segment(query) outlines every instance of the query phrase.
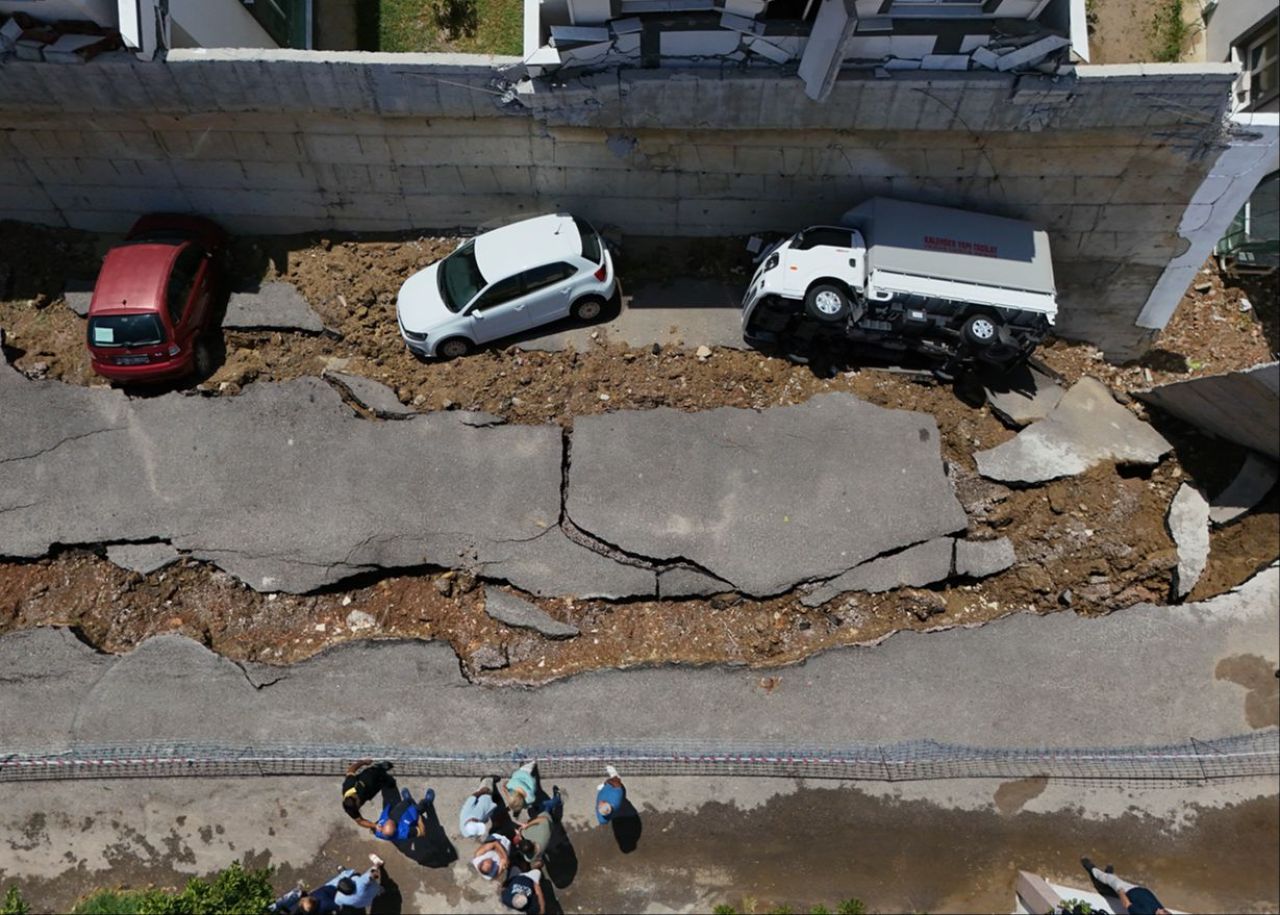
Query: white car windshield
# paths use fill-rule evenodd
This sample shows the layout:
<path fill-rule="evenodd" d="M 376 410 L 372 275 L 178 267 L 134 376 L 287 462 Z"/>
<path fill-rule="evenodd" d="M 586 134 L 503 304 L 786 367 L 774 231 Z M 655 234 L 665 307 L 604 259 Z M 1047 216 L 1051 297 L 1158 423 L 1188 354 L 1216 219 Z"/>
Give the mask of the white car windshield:
<path fill-rule="evenodd" d="M 441 297 L 448 309 L 456 313 L 460 311 L 483 289 L 486 284 L 477 264 L 474 252 L 474 240 L 470 240 L 442 261 L 438 274 L 438 284 Z"/>

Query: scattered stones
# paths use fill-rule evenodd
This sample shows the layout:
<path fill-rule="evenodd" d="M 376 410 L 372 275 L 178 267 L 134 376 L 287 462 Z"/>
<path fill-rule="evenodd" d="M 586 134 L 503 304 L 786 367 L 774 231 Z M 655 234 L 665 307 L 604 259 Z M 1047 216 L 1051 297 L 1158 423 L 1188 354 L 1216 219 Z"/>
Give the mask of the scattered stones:
<path fill-rule="evenodd" d="M 292 283 L 282 282 L 268 282 L 255 289 L 242 290 L 231 293 L 222 325 L 225 329 L 246 330 L 275 329 L 319 333 L 325 330 L 322 320 Z"/>
<path fill-rule="evenodd" d="M 345 619 L 347 627 L 353 632 L 363 632 L 376 627 L 377 623 L 376 619 L 367 612 L 357 609 L 349 612 Z"/>
<path fill-rule="evenodd" d="M 943 595 L 927 590 L 907 589 L 902 592 L 899 603 L 901 609 L 915 617 L 918 621 L 923 622 L 934 616 L 944 613 L 947 607 Z"/>
<path fill-rule="evenodd" d="M 571 625 L 557 621 L 535 605 L 523 599 L 493 587 L 486 587 L 484 591 L 485 595 L 485 612 L 492 618 L 510 627 L 534 630 L 549 638 L 556 639 L 572 638 L 580 634 L 580 629 Z"/>
<path fill-rule="evenodd" d="M 158 571 L 178 561 L 181 557 L 179 552 L 168 543 L 126 543 L 109 545 L 106 551 L 108 560 L 119 567 L 145 575 Z"/>
<path fill-rule="evenodd" d="M 1029 426 L 1012 439 L 996 447 L 974 455 L 979 472 L 985 477 L 1006 482 L 1039 483 L 1084 472 L 1096 464 L 1109 460 L 1125 464 L 1154 465 L 1171 449 L 1170 443 L 1150 426 L 1115 401 L 1105 384 L 1086 376 L 1075 384 L 1046 418 Z"/>
<path fill-rule="evenodd" d="M 1209 504 L 1202 494 L 1191 484 L 1183 483 L 1173 498 L 1167 519 L 1169 531 L 1177 546 L 1178 563 L 1174 578 L 1175 592 L 1178 598 L 1183 598 L 1192 590 L 1206 567 L 1210 548 L 1209 535 Z"/>
<path fill-rule="evenodd" d="M 481 670 L 497 670 L 507 668 L 510 662 L 507 651 L 504 646 L 483 646 L 472 652 L 470 659 L 474 668 Z"/>
<path fill-rule="evenodd" d="M 1017 561 L 1013 545 L 1007 537 L 993 540 L 982 541 L 960 540 L 956 541 L 955 563 L 955 575 L 973 578 L 983 578 L 999 573 L 1011 567 Z"/>
<path fill-rule="evenodd" d="M 707 345 L 701 345 L 695 350 L 695 355 L 699 360 L 704 362 L 711 357 L 712 351 Z"/>
<path fill-rule="evenodd" d="M 439 576 L 433 579 L 432 583 L 435 590 L 443 596 L 447 597 L 451 596 L 453 589 L 453 578 L 451 573 Z"/>
<path fill-rule="evenodd" d="M 1277 482 L 1280 470 L 1275 463 L 1250 451 L 1233 481 L 1211 501 L 1210 519 L 1215 526 L 1225 525 L 1246 513 L 1264 499 Z"/>

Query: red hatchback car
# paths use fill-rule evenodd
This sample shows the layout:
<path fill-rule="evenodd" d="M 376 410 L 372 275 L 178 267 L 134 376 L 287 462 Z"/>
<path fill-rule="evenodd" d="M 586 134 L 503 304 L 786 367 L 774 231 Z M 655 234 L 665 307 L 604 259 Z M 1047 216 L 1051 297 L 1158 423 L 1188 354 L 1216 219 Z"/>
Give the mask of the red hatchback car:
<path fill-rule="evenodd" d="M 87 343 L 95 373 L 119 382 L 142 383 L 174 379 L 194 373 L 206 377 L 213 368 L 206 337 L 223 281 L 222 255 L 228 238 L 221 228 L 205 218 L 185 215 L 158 214 L 141 217 L 129 232 L 124 242 L 107 253 L 93 292 L 88 315 Z"/>

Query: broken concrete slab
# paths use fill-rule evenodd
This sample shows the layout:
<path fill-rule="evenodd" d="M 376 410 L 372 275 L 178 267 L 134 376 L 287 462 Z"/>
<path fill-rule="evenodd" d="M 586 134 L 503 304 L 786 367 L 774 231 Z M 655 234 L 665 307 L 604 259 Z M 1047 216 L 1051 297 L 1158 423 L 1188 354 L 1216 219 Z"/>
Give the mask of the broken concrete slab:
<path fill-rule="evenodd" d="M 686 560 L 752 595 L 780 594 L 803 581 L 835 576 L 883 553 L 963 529 L 968 522 L 943 471 L 936 422 L 926 414 L 879 408 L 847 394 L 826 394 L 799 405 L 756 411 L 728 407 L 692 414 L 666 408 L 581 417 L 575 421 L 568 477 L 567 517 L 582 530 L 630 554 L 663 563 Z"/>
<path fill-rule="evenodd" d="M 1022 427 L 1032 422 L 1045 418 L 1060 402 L 1064 391 L 1052 378 L 1028 366 L 1024 365 L 989 382 L 986 386 L 988 403 L 995 414 L 1005 423 L 1017 427 Z"/>
<path fill-rule="evenodd" d="M 1179 600 L 1190 593 L 1206 567 L 1210 549 L 1209 530 L 1209 504 L 1200 491 L 1188 483 L 1183 483 L 1173 498 L 1167 518 L 1167 525 L 1177 547 L 1178 561 L 1174 582 L 1175 592 Z"/>
<path fill-rule="evenodd" d="M 303 592 L 378 568 L 430 565 L 449 567 L 504 558 L 511 544 L 532 540 L 557 525 L 560 512 L 562 441 L 557 427 L 507 426 L 475 429 L 448 413 L 421 414 L 398 422 L 373 422 L 354 415 L 331 386 L 316 378 L 251 386 L 235 398 L 191 398 L 176 394 L 134 400 L 117 391 L 29 380 L 8 365 L 0 366 L 0 401 L 5 404 L 6 435 L 0 437 L 0 555 L 28 557 L 44 556 L 52 545 L 164 539 L 196 558 L 212 561 L 257 589 Z"/>
<path fill-rule="evenodd" d="M 106 552 L 108 560 L 119 567 L 145 575 L 158 571 L 176 562 L 181 558 L 181 554 L 168 543 L 155 542 L 153 543 L 133 543 L 113 544 L 108 546 Z"/>
<path fill-rule="evenodd" d="M 579 636 L 580 630 L 576 627 L 556 620 L 532 603 L 509 593 L 493 587 L 485 587 L 485 611 L 488 616 L 510 627 L 533 630 L 551 639 L 564 639 Z"/>
<path fill-rule="evenodd" d="M 381 383 L 362 376 L 327 369 L 322 373 L 322 377 L 336 383 L 344 389 L 348 395 L 371 412 L 379 416 L 400 417 L 414 415 L 417 411 L 410 407 L 402 404 L 392 389 Z"/>
<path fill-rule="evenodd" d="M 1228 486 L 1210 501 L 1210 520 L 1216 526 L 1225 525 L 1246 513 L 1262 501 L 1275 485 L 1280 475 L 1280 466 L 1250 451 L 1239 471 Z"/>
<path fill-rule="evenodd" d="M 87 317 L 90 306 L 95 283 L 91 280 L 73 279 L 66 280 L 64 291 L 64 300 L 69 308 L 80 317 Z"/>
<path fill-rule="evenodd" d="M 488 552 L 486 559 L 476 565 L 477 572 L 487 578 L 507 581 L 532 594 L 543 597 L 570 594 L 583 598 L 615 600 L 656 595 L 655 574 L 651 569 L 614 560 L 571 540 L 560 527 L 551 527 L 535 539 L 494 545 Z"/>
<path fill-rule="evenodd" d="M 1135 395 L 1140 399 L 1186 421 L 1207 433 L 1257 451 L 1273 460 L 1280 461 L 1280 361 L 1258 365 L 1246 370 L 1198 378 L 1164 385 Z"/>
<path fill-rule="evenodd" d="M 1081 473 L 1104 461 L 1126 464 L 1155 465 L 1173 446 L 1151 427 L 1115 401 L 1107 387 L 1096 379 L 1085 377 L 1070 388 L 1046 418 L 1029 426 L 1012 439 L 992 449 L 977 452 L 974 456 L 979 472 L 989 479 L 1018 483 L 1038 483 Z"/>
<path fill-rule="evenodd" d="M 956 545 L 954 575 L 972 578 L 982 578 L 997 574 L 1011 567 L 1017 559 L 1012 542 L 1007 538 L 1002 538 L 983 541 L 957 540 Z"/>
<path fill-rule="evenodd" d="M 802 603 L 809 607 L 819 607 L 840 594 L 851 591 L 878 593 L 905 586 L 920 587 L 945 580 L 952 572 L 955 540 L 943 536 L 864 563 L 820 585 L 802 598 Z"/>
<path fill-rule="evenodd" d="M 658 596 L 663 599 L 709 596 L 734 590 L 733 585 L 688 566 L 676 566 L 660 570 L 657 574 Z"/>
<path fill-rule="evenodd" d="M 266 282 L 255 288 L 235 291 L 229 297 L 222 326 L 227 329 L 248 330 L 283 330 L 321 333 L 325 325 L 294 284 L 285 282 Z"/>

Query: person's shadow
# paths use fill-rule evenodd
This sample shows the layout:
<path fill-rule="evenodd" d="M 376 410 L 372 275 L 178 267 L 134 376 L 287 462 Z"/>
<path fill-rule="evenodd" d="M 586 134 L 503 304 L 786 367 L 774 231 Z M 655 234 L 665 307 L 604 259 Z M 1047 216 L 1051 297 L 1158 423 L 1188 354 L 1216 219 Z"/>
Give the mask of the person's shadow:
<path fill-rule="evenodd" d="M 543 868 L 549 880 L 556 888 L 563 889 L 571 885 L 575 878 L 579 868 L 576 852 L 558 814 L 553 817 L 553 833 L 546 850 Z"/>
<path fill-rule="evenodd" d="M 425 821 L 426 833 L 421 836 L 416 836 L 396 844 L 400 851 L 412 860 L 425 867 L 438 868 L 448 867 L 458 859 L 458 854 L 439 819 L 433 803 L 420 807 Z"/>
<path fill-rule="evenodd" d="M 624 854 L 629 854 L 637 848 L 643 829 L 642 819 L 638 811 L 628 799 L 624 799 L 613 817 L 609 821 L 612 832 L 619 849 Z"/>
<path fill-rule="evenodd" d="M 371 915 L 402 915 L 404 902 L 402 893 L 398 885 L 389 875 L 385 865 L 382 871 L 382 878 L 381 883 L 383 890 L 374 900 L 370 908 Z"/>

